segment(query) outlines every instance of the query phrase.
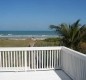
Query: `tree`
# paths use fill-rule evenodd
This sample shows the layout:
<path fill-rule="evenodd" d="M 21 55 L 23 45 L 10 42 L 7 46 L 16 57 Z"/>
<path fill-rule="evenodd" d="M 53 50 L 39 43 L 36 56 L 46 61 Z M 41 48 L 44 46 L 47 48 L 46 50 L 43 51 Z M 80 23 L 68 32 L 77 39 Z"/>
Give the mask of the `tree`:
<path fill-rule="evenodd" d="M 69 23 L 69 25 L 64 23 L 61 24 L 57 26 L 53 25 L 50 25 L 50 28 L 55 30 L 58 34 L 59 35 L 61 36 L 61 45 L 71 48 L 77 50 L 79 49 L 79 43 L 85 39 L 86 33 L 86 25 L 83 25 L 79 24 L 80 20 L 77 20 L 77 21 L 70 25 Z"/>

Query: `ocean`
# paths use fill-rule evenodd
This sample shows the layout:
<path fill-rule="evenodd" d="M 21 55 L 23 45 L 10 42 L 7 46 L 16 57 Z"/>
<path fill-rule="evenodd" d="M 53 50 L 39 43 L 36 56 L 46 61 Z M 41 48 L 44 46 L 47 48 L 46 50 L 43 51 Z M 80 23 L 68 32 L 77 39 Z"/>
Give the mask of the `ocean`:
<path fill-rule="evenodd" d="M 46 38 L 57 37 L 57 34 L 53 31 L 0 31 L 0 38 L 33 38 L 31 37 L 36 38 Z"/>

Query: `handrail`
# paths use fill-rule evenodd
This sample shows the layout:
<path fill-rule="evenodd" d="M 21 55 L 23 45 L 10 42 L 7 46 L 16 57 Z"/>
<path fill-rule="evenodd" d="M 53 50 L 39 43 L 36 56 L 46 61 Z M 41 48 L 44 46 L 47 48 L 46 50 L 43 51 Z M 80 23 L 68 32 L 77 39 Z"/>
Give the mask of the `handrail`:
<path fill-rule="evenodd" d="M 12 51 L 16 50 L 14 51 L 23 50 L 52 50 L 53 49 L 54 50 L 59 49 L 57 50 L 61 50 L 62 47 L 56 47 L 52 46 L 54 47 L 0 47 L 0 51 Z"/>

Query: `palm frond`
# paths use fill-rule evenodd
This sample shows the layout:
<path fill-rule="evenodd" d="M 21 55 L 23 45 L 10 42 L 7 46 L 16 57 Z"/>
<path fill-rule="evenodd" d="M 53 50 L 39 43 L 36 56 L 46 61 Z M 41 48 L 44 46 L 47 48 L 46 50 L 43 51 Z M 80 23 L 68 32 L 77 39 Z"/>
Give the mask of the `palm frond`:
<path fill-rule="evenodd" d="M 79 25 L 80 20 L 79 18 L 78 20 L 71 25 L 73 28 L 77 28 L 78 27 L 82 25 L 80 23 Z"/>
<path fill-rule="evenodd" d="M 69 47 L 73 49 L 77 49 L 77 48 L 79 44 L 82 40 L 86 40 L 86 25 L 83 25 L 83 27 L 80 23 L 79 24 L 80 20 L 79 18 L 77 21 L 70 25 L 69 23 L 69 25 L 64 23 L 61 24 L 57 26 L 53 25 L 50 25 L 50 28 L 53 29 L 60 34 L 61 34 L 62 38 L 61 41 L 62 45 Z"/>

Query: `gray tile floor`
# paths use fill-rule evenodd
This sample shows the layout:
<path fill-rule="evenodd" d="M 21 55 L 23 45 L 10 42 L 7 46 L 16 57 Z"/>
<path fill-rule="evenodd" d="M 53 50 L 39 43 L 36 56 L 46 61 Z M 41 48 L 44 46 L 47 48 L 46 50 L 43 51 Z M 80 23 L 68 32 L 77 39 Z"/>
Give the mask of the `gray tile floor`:
<path fill-rule="evenodd" d="M 35 71 L 21 72 L 0 72 L 0 80 L 71 80 L 63 71 L 59 70 L 54 70 L 56 71 L 52 70 L 48 70 L 50 71 Z"/>

